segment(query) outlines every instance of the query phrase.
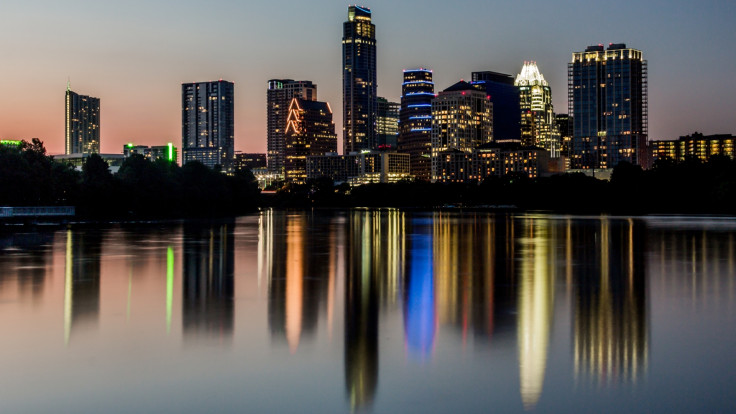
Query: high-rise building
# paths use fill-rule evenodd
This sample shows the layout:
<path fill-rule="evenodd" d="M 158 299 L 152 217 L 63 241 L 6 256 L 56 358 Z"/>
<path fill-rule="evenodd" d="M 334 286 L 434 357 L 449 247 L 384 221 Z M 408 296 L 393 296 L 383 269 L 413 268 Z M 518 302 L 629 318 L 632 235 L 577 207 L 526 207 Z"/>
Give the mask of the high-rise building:
<path fill-rule="evenodd" d="M 230 171 L 234 154 L 234 83 L 222 80 L 218 81 L 190 83 L 182 84 L 182 138 L 183 164 L 192 161 L 198 161 L 212 169 L 218 164 L 224 171 Z"/>
<path fill-rule="evenodd" d="M 432 123 L 431 140 L 432 162 L 432 180 L 437 180 L 439 176 L 438 165 L 439 159 L 444 152 L 460 151 L 469 153 L 479 146 L 492 141 L 493 137 L 493 129 L 492 118 L 493 106 L 482 87 L 468 83 L 463 80 L 440 92 L 432 101 Z"/>
<path fill-rule="evenodd" d="M 395 102 L 391 102 L 384 98 L 378 96 L 377 101 L 377 135 L 376 148 L 380 150 L 395 150 L 397 147 L 397 143 L 399 120 L 399 114 L 400 104 Z"/>
<path fill-rule="evenodd" d="M 375 26 L 371 21 L 371 11 L 367 8 L 356 6 L 348 6 L 348 21 L 344 22 L 342 43 L 343 65 L 343 145 L 344 153 L 374 149 L 376 145 L 377 84 L 376 75 L 376 49 Z"/>
<path fill-rule="evenodd" d="M 432 120 L 432 101 L 435 96 L 432 70 L 419 68 L 404 70 L 403 76 L 398 145 L 398 151 L 410 154 L 411 173 L 418 180 L 423 180 L 427 181 L 431 179 L 431 142 Z"/>
<path fill-rule="evenodd" d="M 290 79 L 273 79 L 268 81 L 267 88 L 267 145 L 268 169 L 270 173 L 275 174 L 283 175 L 284 171 L 284 159 L 286 118 L 287 118 L 290 104 L 293 98 L 300 98 L 306 100 L 313 101 L 317 101 L 317 86 L 310 81 L 297 81 Z"/>
<path fill-rule="evenodd" d="M 298 98 L 293 98 L 289 106 L 289 111 L 287 117 L 287 124 L 285 132 L 285 178 L 287 182 L 305 183 L 307 178 L 306 157 L 313 155 L 322 155 L 326 153 L 333 153 L 337 151 L 337 140 L 334 124 L 332 120 L 332 110 L 327 102 L 311 101 Z"/>
<path fill-rule="evenodd" d="M 520 140 L 520 118 L 521 114 L 519 89 L 514 83 L 514 78 L 512 75 L 489 71 L 482 71 L 480 72 L 472 72 L 472 83 L 483 86 L 493 105 L 493 130 L 494 140 L 499 141 L 516 141 Z"/>
<path fill-rule="evenodd" d="M 65 154 L 88 154 L 100 152 L 100 99 L 90 96 L 82 95 L 72 92 L 68 83 L 65 98 Z"/>
<path fill-rule="evenodd" d="M 520 98 L 521 120 L 521 141 L 524 146 L 538 146 L 554 153 L 559 152 L 558 143 L 553 140 L 554 115 L 552 102 L 551 89 L 538 68 L 535 62 L 525 62 L 521 72 L 516 77 L 515 84 L 518 88 Z"/>
<path fill-rule="evenodd" d="M 610 44 L 605 51 L 603 45 L 587 47 L 584 52 L 576 52 L 572 54 L 572 60 L 568 65 L 568 114 L 572 117 L 573 125 L 572 154 L 570 162 L 573 169 L 613 168 L 621 161 L 626 161 L 643 166 L 647 166 L 647 64 L 640 50 L 629 48 L 624 44 Z"/>
<path fill-rule="evenodd" d="M 572 143 L 572 133 L 573 135 L 572 123 L 568 114 L 556 114 L 554 120 L 556 129 L 560 136 L 560 140 L 561 150 L 562 155 L 569 157 L 571 149 Z"/>

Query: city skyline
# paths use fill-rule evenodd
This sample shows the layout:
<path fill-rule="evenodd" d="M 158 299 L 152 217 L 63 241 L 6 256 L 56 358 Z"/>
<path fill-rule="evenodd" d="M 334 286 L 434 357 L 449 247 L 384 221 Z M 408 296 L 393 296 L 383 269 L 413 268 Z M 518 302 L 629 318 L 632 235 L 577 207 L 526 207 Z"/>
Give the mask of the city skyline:
<path fill-rule="evenodd" d="M 326 3 L 288 4 L 292 15 L 300 15 L 300 21 L 278 26 L 275 6 L 259 1 L 245 6 L 221 2 L 212 3 L 230 10 L 210 33 L 186 29 L 204 7 L 186 2 L 174 10 L 169 1 L 146 2 L 147 14 L 140 16 L 130 4 L 85 7 L 86 3 L 74 1 L 60 5 L 44 1 L 22 2 L 11 0 L 2 7 L 0 29 L 7 39 L 24 39 L 8 42 L 1 47 L 6 63 L 1 77 L 4 90 L 17 99 L 0 104 L 0 138 L 41 139 L 53 155 L 65 152 L 61 92 L 70 77 L 74 89 L 102 100 L 101 153 L 117 152 L 126 141 L 155 146 L 180 140 L 180 84 L 225 78 L 235 83 L 235 149 L 250 152 L 266 152 L 266 120 L 263 84 L 273 78 L 309 79 L 320 85 L 322 100 L 341 107 L 340 32 L 347 4 Z M 467 1 L 467 7 L 453 7 L 435 2 L 391 4 L 382 0 L 364 4 L 372 10 L 378 41 L 378 95 L 397 102 L 401 91 L 402 68 L 432 67 L 438 91 L 462 79 L 470 80 L 471 72 L 488 70 L 517 74 L 526 59 L 540 64 L 551 87 L 554 106 L 562 113 L 567 106 L 566 91 L 567 65 L 573 53 L 590 44 L 623 42 L 642 51 L 649 64 L 650 139 L 671 139 L 697 131 L 709 134 L 734 132 L 736 122 L 730 114 L 736 87 L 726 82 L 735 59 L 721 53 L 735 36 L 726 28 L 736 13 L 736 5 L 720 0 L 701 6 L 675 2 L 637 6 L 638 14 L 629 13 L 634 2 L 601 5 L 567 2 L 554 4 L 494 5 Z M 528 26 L 518 25 L 524 9 L 535 6 L 544 18 Z M 201 59 L 192 59 L 186 48 L 193 40 L 198 47 L 205 47 Z M 85 31 L 67 23 L 84 19 L 92 24 Z M 335 113 L 336 130 L 342 130 L 342 117 Z M 593 18 L 605 14 L 606 20 Z"/>

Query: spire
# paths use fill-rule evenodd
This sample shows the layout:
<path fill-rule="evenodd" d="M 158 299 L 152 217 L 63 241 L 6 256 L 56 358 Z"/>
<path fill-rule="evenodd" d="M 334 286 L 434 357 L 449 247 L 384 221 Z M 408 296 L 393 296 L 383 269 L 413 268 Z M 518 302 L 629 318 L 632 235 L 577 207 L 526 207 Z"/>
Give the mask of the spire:
<path fill-rule="evenodd" d="M 70 77 L 68 77 L 67 86 L 67 92 L 71 91 L 70 86 Z"/>

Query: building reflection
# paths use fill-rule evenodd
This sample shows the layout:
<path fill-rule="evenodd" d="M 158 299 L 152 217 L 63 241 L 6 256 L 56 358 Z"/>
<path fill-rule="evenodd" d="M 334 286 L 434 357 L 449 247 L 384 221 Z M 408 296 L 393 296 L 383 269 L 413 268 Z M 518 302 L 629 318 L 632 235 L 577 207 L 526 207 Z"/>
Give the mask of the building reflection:
<path fill-rule="evenodd" d="M 578 379 L 588 380 L 600 385 L 623 382 L 636 381 L 648 365 L 648 325 L 646 280 L 644 254 L 645 247 L 644 224 L 635 220 L 611 220 L 603 217 L 601 220 L 575 224 L 572 234 L 575 265 L 567 264 L 573 268 L 574 288 L 574 353 L 575 372 Z"/>
<path fill-rule="evenodd" d="M 76 230 L 68 229 L 66 233 L 64 315 L 64 327 L 65 343 L 69 343 L 71 336 L 76 329 L 89 329 L 97 326 L 99 320 L 100 302 L 100 280 L 102 233 L 92 230 Z"/>
<path fill-rule="evenodd" d="M 305 212 L 285 213 L 268 210 L 261 215 L 260 231 L 263 244 L 261 251 L 261 264 L 266 270 L 268 282 L 268 321 L 272 339 L 277 341 L 285 339 L 292 354 L 296 352 L 302 339 L 314 335 L 318 326 L 321 310 L 325 308 L 330 322 L 334 311 L 334 294 L 336 274 L 336 228 L 331 217 L 322 215 L 314 216 Z"/>
<path fill-rule="evenodd" d="M 6 284 L 14 274 L 19 292 L 21 296 L 29 295 L 34 300 L 40 299 L 47 277 L 47 269 L 51 264 L 51 249 L 54 239 L 54 234 L 50 232 L 36 232 L 32 233 L 0 234 L 0 253 L 7 254 L 3 251 L 9 250 L 11 254 L 6 256 L 8 260 L 0 261 L 0 293 Z M 13 253 L 17 249 L 21 252 Z"/>
<path fill-rule="evenodd" d="M 214 340 L 220 343 L 228 343 L 232 339 L 234 320 L 234 236 L 232 223 L 207 225 L 194 223 L 185 223 L 183 230 L 183 269 L 182 318 L 184 339 L 203 339 Z M 174 260 L 167 255 L 167 260 Z"/>
<path fill-rule="evenodd" d="M 555 255 L 557 229 L 548 219 L 534 218 L 520 218 L 519 223 L 519 232 L 517 242 L 519 246 L 519 281 L 517 332 L 517 341 L 520 376 L 520 391 L 523 404 L 526 410 L 535 407 L 542 393 L 546 368 L 550 334 L 554 313 Z"/>
<path fill-rule="evenodd" d="M 345 374 L 346 388 L 352 409 L 370 406 L 373 400 L 378 380 L 378 323 L 379 303 L 389 304 L 395 301 L 402 278 L 404 247 L 403 235 L 404 231 L 404 213 L 394 210 L 369 211 L 355 210 L 349 212 L 346 225 L 346 261 L 345 304 Z"/>
<path fill-rule="evenodd" d="M 405 262 L 406 270 L 406 282 L 404 304 L 404 323 L 406 344 L 409 353 L 423 359 L 429 356 L 433 347 L 436 333 L 437 323 L 434 280 L 433 239 L 433 227 L 427 219 L 415 218 L 409 221 L 406 246 L 407 257 Z"/>
<path fill-rule="evenodd" d="M 489 341 L 491 337 L 502 338 L 511 334 L 514 330 L 516 301 L 514 227 L 513 219 L 507 216 L 496 217 L 486 214 L 460 216 L 450 213 L 438 212 L 433 215 L 433 261 L 438 319 L 440 324 L 458 329 L 465 344 L 471 335 L 478 341 Z"/>

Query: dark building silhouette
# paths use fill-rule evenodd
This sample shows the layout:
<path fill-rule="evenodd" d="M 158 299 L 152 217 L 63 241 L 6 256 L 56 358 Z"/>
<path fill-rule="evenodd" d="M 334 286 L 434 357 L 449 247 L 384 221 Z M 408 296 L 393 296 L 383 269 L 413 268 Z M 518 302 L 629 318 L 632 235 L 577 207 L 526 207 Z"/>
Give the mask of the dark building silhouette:
<path fill-rule="evenodd" d="M 284 175 L 284 153 L 286 145 L 285 140 L 286 121 L 289 111 L 289 106 L 294 97 L 311 101 L 317 101 L 317 85 L 308 80 L 298 81 L 290 79 L 273 79 L 268 81 L 267 88 L 267 146 L 268 168 L 269 172 Z"/>
<path fill-rule="evenodd" d="M 647 61 L 643 59 L 642 51 L 626 47 L 626 44 L 610 44 L 607 49 L 600 45 L 587 47 L 585 51 L 573 53 L 572 60 L 568 65 L 568 113 L 573 119 L 572 155 L 569 162 L 572 169 L 614 168 L 621 160 L 646 167 L 648 162 L 647 151 L 648 106 L 647 89 Z"/>
<path fill-rule="evenodd" d="M 376 67 L 376 47 L 375 26 L 371 21 L 371 13 L 370 9 L 358 6 L 348 6 L 348 19 L 343 25 L 342 51 L 343 61 L 343 150 L 345 154 L 356 151 L 375 149 L 376 145 L 377 84 Z"/>
<path fill-rule="evenodd" d="M 399 117 L 399 133 L 397 147 L 399 152 L 410 154 L 410 173 L 418 180 L 427 181 L 431 179 L 431 141 L 432 119 L 432 107 L 431 103 L 434 96 L 434 84 L 432 78 L 433 72 L 428 69 L 420 68 L 404 70 L 403 75 L 401 105 Z"/>
<path fill-rule="evenodd" d="M 183 247 L 182 318 L 184 339 L 198 339 L 211 340 L 221 343 L 231 341 L 234 323 L 234 245 L 233 224 L 206 224 L 185 223 L 183 230 Z"/>
<path fill-rule="evenodd" d="M 183 164 L 192 161 L 198 161 L 212 169 L 217 165 L 221 166 L 224 171 L 231 171 L 234 154 L 234 83 L 222 80 L 217 81 L 189 83 L 182 84 L 182 140 Z"/>
<path fill-rule="evenodd" d="M 472 72 L 472 83 L 480 85 L 484 88 L 492 103 L 493 107 L 493 132 L 495 141 L 521 140 L 520 130 L 521 111 L 520 106 L 520 96 L 518 87 L 514 85 L 514 78 L 512 75 L 489 71 L 483 71 L 479 72 Z"/>

